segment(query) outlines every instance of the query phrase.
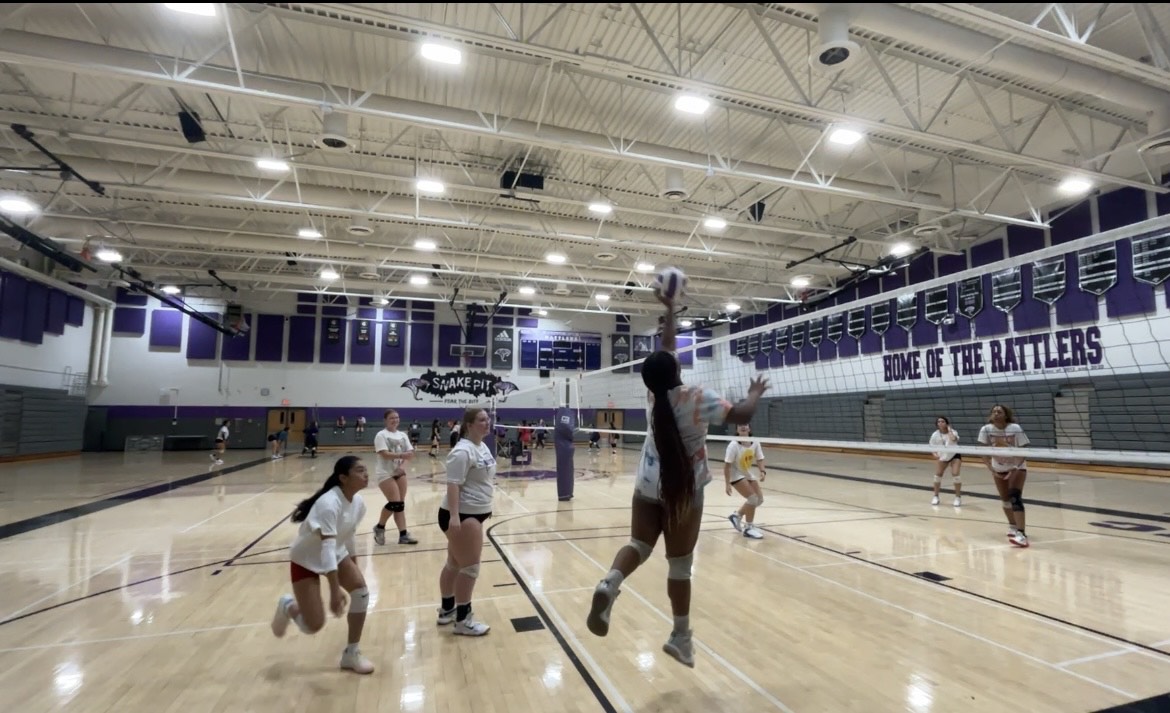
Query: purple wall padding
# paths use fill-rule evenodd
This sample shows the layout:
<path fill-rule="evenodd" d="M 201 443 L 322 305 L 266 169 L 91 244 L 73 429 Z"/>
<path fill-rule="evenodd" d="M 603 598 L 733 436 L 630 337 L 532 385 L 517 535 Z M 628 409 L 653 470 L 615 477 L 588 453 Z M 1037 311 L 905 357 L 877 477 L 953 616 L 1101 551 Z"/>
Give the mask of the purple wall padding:
<path fill-rule="evenodd" d="M 390 308 L 383 309 L 383 319 L 390 320 L 405 321 L 407 317 L 407 313 L 405 309 L 392 307 Z"/>
<path fill-rule="evenodd" d="M 124 288 L 119 287 L 116 292 L 116 305 L 139 306 L 145 307 L 148 303 L 148 299 L 147 295 L 128 291 Z"/>
<path fill-rule="evenodd" d="M 73 326 L 80 327 L 84 325 L 85 303 L 81 298 L 74 296 L 68 296 L 67 301 L 66 324 Z"/>
<path fill-rule="evenodd" d="M 1031 228 L 1013 225 L 1007 227 L 1007 241 L 1008 255 L 1013 257 L 1045 248 L 1045 231 L 1040 228 Z"/>
<path fill-rule="evenodd" d="M 953 283 L 948 286 L 948 311 L 954 318 L 954 322 L 949 325 L 945 324 L 941 326 L 942 341 L 946 343 L 969 340 L 971 336 L 971 320 L 958 313 L 957 306 L 957 284 Z M 964 256 L 950 256 L 954 257 L 966 257 Z"/>
<path fill-rule="evenodd" d="M 2 273 L 3 282 L 0 286 L 0 337 L 8 339 L 20 339 L 23 333 L 23 329 L 28 281 L 21 277 L 8 273 Z"/>
<path fill-rule="evenodd" d="M 450 345 L 462 343 L 462 339 L 461 328 L 457 325 L 439 325 L 439 350 L 436 362 L 439 367 L 460 367 L 462 362 L 459 357 L 451 356 L 450 349 Z"/>
<path fill-rule="evenodd" d="M 909 345 L 909 333 L 896 323 L 896 300 L 891 306 L 891 321 L 890 326 L 884 337 L 884 346 L 886 350 L 906 349 Z M 895 290 L 903 287 L 905 283 L 903 275 L 903 270 L 881 277 L 881 286 L 883 291 Z"/>
<path fill-rule="evenodd" d="M 316 315 L 318 311 L 317 305 L 309 305 L 299 304 L 296 308 L 297 314 L 302 315 Z"/>
<path fill-rule="evenodd" d="M 381 322 L 376 331 L 380 346 L 380 364 L 390 366 L 400 366 L 405 364 L 407 351 L 408 327 L 404 322 L 397 322 L 399 335 L 399 344 L 395 347 L 389 346 L 386 342 L 386 333 L 389 326 L 389 322 Z M 431 332 L 427 332 L 425 339 L 429 348 L 431 342 Z M 428 323 L 427 327 L 433 327 Z M 413 333 L 411 333 L 411 339 L 413 339 Z"/>
<path fill-rule="evenodd" d="M 336 317 L 340 330 L 337 343 L 328 343 L 329 336 L 328 329 L 330 318 L 321 318 L 320 323 L 320 334 L 319 363 L 326 364 L 340 364 L 345 363 L 346 343 L 346 330 L 347 320 Z M 331 309 L 326 306 L 326 310 Z"/>
<path fill-rule="evenodd" d="M 45 323 L 45 329 L 46 333 L 57 335 L 63 335 L 65 326 L 68 301 L 68 295 L 56 289 L 49 289 L 48 302 Z"/>
<path fill-rule="evenodd" d="M 219 332 L 211 327 L 189 317 L 188 322 L 186 359 L 210 360 L 215 359 L 217 351 Z M 203 313 L 210 319 L 219 320 L 221 316 L 217 313 Z"/>
<path fill-rule="evenodd" d="M 1085 200 L 1069 209 L 1051 222 L 1051 241 L 1052 245 L 1062 244 L 1092 234 L 1091 206 L 1089 200 Z"/>
<path fill-rule="evenodd" d="M 1079 282 L 1078 262 L 1076 253 L 1071 253 L 1066 256 L 1066 291 L 1056 302 L 1056 320 L 1058 325 L 1064 325 L 1097 322 L 1099 315 L 1099 297 L 1080 289 Z"/>
<path fill-rule="evenodd" d="M 316 326 L 317 321 L 316 317 L 298 316 L 291 316 L 289 320 L 289 330 L 288 353 L 287 358 L 290 363 L 312 363 L 314 359 Z"/>
<path fill-rule="evenodd" d="M 925 293 L 917 292 L 917 321 L 911 329 L 912 343 L 916 348 L 928 348 L 936 346 L 939 342 L 938 327 L 925 319 Z"/>
<path fill-rule="evenodd" d="M 309 303 L 316 304 L 318 301 L 318 293 L 297 293 L 297 303 Z"/>
<path fill-rule="evenodd" d="M 257 317 L 255 361 L 272 362 L 283 362 L 285 318 L 281 315 L 262 314 Z"/>
<path fill-rule="evenodd" d="M 373 320 L 378 320 L 378 310 L 372 307 L 364 306 L 358 308 L 356 315 L 358 319 Z M 365 300 L 369 298 L 361 298 Z"/>
<path fill-rule="evenodd" d="M 685 351 L 680 351 L 678 355 L 680 364 L 683 368 L 689 368 L 693 366 L 694 354 L 694 349 L 688 349 Z M 676 337 L 677 345 L 680 350 L 686 347 L 690 347 L 694 342 L 693 336 L 689 335 L 680 335 Z"/>
<path fill-rule="evenodd" d="M 959 255 L 943 255 L 939 257 L 938 268 L 938 276 L 941 277 L 960 272 L 966 270 L 968 266 L 966 253 Z"/>
<path fill-rule="evenodd" d="M 25 306 L 25 315 L 21 340 L 28 343 L 37 344 L 43 343 L 46 321 L 48 302 L 48 287 L 38 282 L 29 281 L 27 288 L 27 294 Z"/>
<path fill-rule="evenodd" d="M 1013 331 L 1018 333 L 1032 330 L 1049 329 L 1051 325 L 1050 310 L 1049 306 L 1033 297 L 1033 273 L 1031 264 L 1021 265 L 1021 286 L 1022 292 L 1020 304 L 1012 311 Z"/>
<path fill-rule="evenodd" d="M 469 359 L 469 368 L 478 369 L 487 369 L 486 345 L 488 344 L 488 331 L 486 327 L 476 327 L 471 330 L 470 340 L 470 344 L 477 345 L 485 345 L 485 357 L 474 357 Z"/>
<path fill-rule="evenodd" d="M 224 335 L 221 344 L 221 359 L 229 361 L 251 361 L 252 341 L 252 335 L 250 331 L 246 333 L 233 336 Z M 254 325 L 255 321 L 253 313 L 244 314 L 244 321 L 250 327 Z"/>
<path fill-rule="evenodd" d="M 997 238 L 988 242 L 979 244 L 972 247 L 970 251 L 971 264 L 972 268 L 983 266 L 1002 260 L 1004 256 L 1003 242 Z M 987 298 L 985 295 L 985 302 Z"/>
<path fill-rule="evenodd" d="M 913 285 L 933 279 L 935 276 L 935 254 L 927 252 L 912 261 L 908 268 L 909 284 Z"/>
<path fill-rule="evenodd" d="M 869 354 L 880 353 L 882 349 L 882 337 L 875 332 L 872 327 L 872 305 L 865 307 L 866 313 L 866 330 L 862 335 L 860 340 L 860 350 L 862 354 Z M 867 290 L 866 284 L 862 283 L 859 287 L 859 292 L 863 292 Z"/>
<path fill-rule="evenodd" d="M 374 365 L 377 345 L 380 341 L 380 324 L 368 318 L 352 320 L 349 327 L 350 337 L 350 363 L 357 365 Z M 367 321 L 368 331 L 368 341 L 364 345 L 358 343 L 360 321 Z M 359 308 L 359 317 L 361 312 L 363 308 Z"/>
<path fill-rule="evenodd" d="M 1143 221 L 1149 218 L 1146 202 L 1146 192 L 1137 188 L 1126 187 L 1101 195 L 1097 197 L 1099 227 L 1102 232 Z"/>
<path fill-rule="evenodd" d="M 117 306 L 114 311 L 112 330 L 114 334 L 119 335 L 142 336 L 145 332 L 147 310 L 139 308 Z"/>
<path fill-rule="evenodd" d="M 497 315 L 492 318 L 492 326 L 512 326 L 514 318 L 510 315 L 506 316 Z"/>
<path fill-rule="evenodd" d="M 1117 283 L 1105 293 L 1106 311 L 1108 317 L 1116 319 L 1128 316 L 1146 314 L 1154 312 L 1156 303 L 1154 286 L 1136 281 L 1133 276 L 1133 251 L 1131 241 L 1127 239 L 1116 242 L 1117 270 Z"/>
<path fill-rule="evenodd" d="M 184 314 L 175 310 L 168 310 L 156 309 L 151 312 L 149 342 L 150 348 L 170 348 L 177 349 L 182 346 L 182 331 Z"/>
<path fill-rule="evenodd" d="M 976 316 L 974 320 L 976 338 L 982 338 L 996 336 L 1008 333 L 1008 315 L 992 305 L 991 300 L 991 274 L 984 274 L 982 278 L 983 308 Z"/>
<path fill-rule="evenodd" d="M 695 350 L 697 358 L 709 358 L 713 357 L 713 349 L 709 346 L 700 346 Z M 697 330 L 696 335 L 700 341 L 712 339 L 713 330 L 709 329 Z M 622 325 L 618 325 L 619 331 Z"/>
<path fill-rule="evenodd" d="M 410 366 L 429 367 L 434 364 L 434 348 L 433 344 L 434 334 L 434 325 L 430 323 L 416 323 L 409 324 L 410 343 L 409 362 Z"/>
<path fill-rule="evenodd" d="M 321 310 L 321 314 L 327 316 L 346 317 L 348 313 L 348 307 L 342 306 L 324 306 Z"/>

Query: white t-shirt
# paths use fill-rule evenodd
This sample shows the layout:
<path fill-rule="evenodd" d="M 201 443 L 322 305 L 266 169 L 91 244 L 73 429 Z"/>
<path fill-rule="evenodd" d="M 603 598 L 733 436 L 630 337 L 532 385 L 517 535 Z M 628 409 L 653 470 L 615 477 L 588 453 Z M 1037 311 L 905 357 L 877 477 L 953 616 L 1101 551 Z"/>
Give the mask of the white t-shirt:
<path fill-rule="evenodd" d="M 931 435 L 929 443 L 932 446 L 952 446 L 957 445 L 960 437 L 957 431 L 953 427 L 949 429 L 947 434 L 943 434 L 937 430 Z M 954 453 L 936 453 L 938 460 L 945 462 L 949 462 L 958 454 Z"/>
<path fill-rule="evenodd" d="M 757 479 L 757 471 L 755 467 L 765 459 L 761 444 L 754 439 L 745 444 L 740 441 L 733 441 L 728 443 L 725 452 L 724 462 L 732 466 L 731 479 L 733 483 L 745 478 L 753 480 Z"/>
<path fill-rule="evenodd" d="M 995 448 L 1017 448 L 1027 446 L 1030 441 L 1020 426 L 1015 423 L 1007 424 L 1004 429 L 1000 429 L 989 423 L 982 427 L 978 436 L 978 443 L 985 445 L 989 445 Z M 1027 469 L 1026 459 L 1019 457 L 996 457 L 992 455 L 991 460 L 992 469 L 999 473 L 1005 473 L 1013 469 Z"/>
<path fill-rule="evenodd" d="M 486 514 L 491 512 L 494 493 L 494 480 L 496 469 L 496 461 L 486 443 L 481 442 L 478 446 L 469 439 L 463 438 L 451 449 L 446 462 L 446 483 L 459 485 L 459 514 Z M 442 498 L 441 508 L 451 511 L 446 492 Z"/>
<path fill-rule="evenodd" d="M 226 442 L 229 438 L 230 432 L 228 427 L 226 424 L 221 426 L 216 436 L 216 440 L 221 440 Z"/>
<path fill-rule="evenodd" d="M 355 532 L 366 512 L 366 507 L 360 494 L 355 494 L 352 501 L 347 501 L 339 486 L 335 486 L 320 497 L 311 508 L 306 519 L 299 524 L 299 530 L 290 548 L 290 561 L 318 574 L 328 573 L 321 561 L 322 535 L 331 537 L 339 563 L 347 557 L 356 554 Z"/>
<path fill-rule="evenodd" d="M 388 451 L 392 453 L 409 452 L 414 450 L 407 435 L 400 431 L 390 431 L 383 428 L 375 437 L 374 442 L 375 452 Z M 381 482 L 393 476 L 396 471 L 402 468 L 403 459 L 399 458 L 388 459 L 378 455 L 376 461 L 375 471 L 376 481 Z"/>
<path fill-rule="evenodd" d="M 707 460 L 706 441 L 708 424 L 722 424 L 731 408 L 731 404 L 725 400 L 715 391 L 701 387 L 681 385 L 669 390 L 668 395 L 687 455 L 692 459 L 697 489 L 704 487 L 711 479 Z M 652 408 L 654 399 L 651 394 L 647 416 L 648 430 L 643 445 L 637 471 L 636 492 L 646 498 L 660 501 L 660 460 L 654 440 Z"/>

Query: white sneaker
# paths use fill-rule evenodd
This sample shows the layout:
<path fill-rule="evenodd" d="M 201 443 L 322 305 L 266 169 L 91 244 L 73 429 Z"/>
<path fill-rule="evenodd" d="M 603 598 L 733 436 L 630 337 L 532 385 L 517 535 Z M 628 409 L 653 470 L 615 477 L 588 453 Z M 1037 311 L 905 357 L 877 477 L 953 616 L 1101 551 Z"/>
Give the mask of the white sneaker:
<path fill-rule="evenodd" d="M 747 523 L 743 531 L 743 536 L 747 538 L 756 539 L 763 539 L 763 532 L 751 524 Z"/>
<path fill-rule="evenodd" d="M 1018 534 L 1018 530 L 1013 526 L 1009 526 L 1009 529 L 1006 537 L 1010 540 Z"/>
<path fill-rule="evenodd" d="M 475 620 L 471 613 L 462 621 L 456 621 L 454 628 L 454 634 L 458 635 L 473 636 L 482 636 L 487 634 L 490 630 L 490 626 L 484 623 Z"/>
<path fill-rule="evenodd" d="M 216 459 L 215 461 L 215 465 L 223 465 L 224 463 L 224 461 L 220 459 Z"/>
<path fill-rule="evenodd" d="M 682 634 L 673 633 L 663 647 L 663 651 L 670 655 L 681 663 L 692 668 L 694 667 L 694 662 L 692 632 L 688 631 Z"/>
<path fill-rule="evenodd" d="M 356 648 L 351 649 L 347 648 L 340 660 L 339 668 L 343 669 L 347 669 L 359 674 L 369 674 L 373 672 L 375 668 L 372 662 L 361 654 L 360 650 Z"/>
<path fill-rule="evenodd" d="M 274 635 L 278 638 L 282 638 L 286 633 L 290 620 L 287 611 L 288 606 L 295 600 L 290 594 L 284 594 L 278 600 L 278 604 L 271 623 L 271 628 Z"/>
<path fill-rule="evenodd" d="M 596 636 L 603 637 L 607 635 L 610 623 L 610 617 L 613 604 L 620 591 L 612 588 L 607 580 L 602 580 L 595 588 L 592 600 L 591 609 L 587 618 L 587 629 Z"/>
<path fill-rule="evenodd" d="M 373 530 L 373 539 L 377 545 L 385 545 L 385 528 L 379 527 L 376 526 Z"/>
<path fill-rule="evenodd" d="M 962 501 L 961 496 L 956 495 L 953 502 L 953 507 L 961 507 L 962 505 Z"/>
<path fill-rule="evenodd" d="M 441 607 L 437 609 L 437 615 L 436 624 L 441 626 L 453 623 L 455 621 L 456 609 L 454 608 L 444 611 Z"/>
<path fill-rule="evenodd" d="M 932 497 L 931 504 L 932 506 L 936 506 L 939 505 L 940 500 L 939 496 L 936 495 Z"/>
<path fill-rule="evenodd" d="M 741 517 L 738 512 L 734 512 L 727 517 L 737 532 L 743 532 Z"/>
<path fill-rule="evenodd" d="M 209 456 L 210 460 L 214 463 L 217 460 L 215 454 L 209 454 Z"/>
<path fill-rule="evenodd" d="M 1024 534 L 1016 530 L 1009 539 L 1012 545 L 1023 548 L 1029 547 L 1029 541 L 1025 534 Z"/>

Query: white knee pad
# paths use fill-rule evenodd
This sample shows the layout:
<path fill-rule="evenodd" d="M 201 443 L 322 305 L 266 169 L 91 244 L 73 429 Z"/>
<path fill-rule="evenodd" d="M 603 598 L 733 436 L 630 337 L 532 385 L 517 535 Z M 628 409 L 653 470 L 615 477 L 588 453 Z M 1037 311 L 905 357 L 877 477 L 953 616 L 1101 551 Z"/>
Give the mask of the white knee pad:
<path fill-rule="evenodd" d="M 941 483 L 942 479 L 942 475 L 936 474 L 933 478 L 933 482 L 936 484 Z"/>
<path fill-rule="evenodd" d="M 460 568 L 459 572 L 470 578 L 475 579 L 479 576 L 480 564 L 476 563 Z"/>
<path fill-rule="evenodd" d="M 961 483 L 961 475 L 953 475 L 952 480 L 953 483 Z"/>
<path fill-rule="evenodd" d="M 757 507 L 763 504 L 763 497 L 757 494 L 753 494 L 746 498 L 746 504 L 750 506 Z"/>
<path fill-rule="evenodd" d="M 640 563 L 644 563 L 650 556 L 652 552 L 652 547 L 641 541 L 631 538 L 628 544 L 631 548 L 635 549 L 638 554 Z"/>
<path fill-rule="evenodd" d="M 350 598 L 349 613 L 354 614 L 364 614 L 367 612 L 369 600 L 369 591 L 367 587 L 361 587 L 350 592 Z"/>
<path fill-rule="evenodd" d="M 668 579 L 673 580 L 690 580 L 693 561 L 693 552 L 684 556 L 673 558 L 667 558 L 668 568 Z"/>
<path fill-rule="evenodd" d="M 1003 501 L 1002 504 L 1002 508 L 1007 511 L 1011 511 L 1012 509 L 1012 505 L 1010 501 Z"/>

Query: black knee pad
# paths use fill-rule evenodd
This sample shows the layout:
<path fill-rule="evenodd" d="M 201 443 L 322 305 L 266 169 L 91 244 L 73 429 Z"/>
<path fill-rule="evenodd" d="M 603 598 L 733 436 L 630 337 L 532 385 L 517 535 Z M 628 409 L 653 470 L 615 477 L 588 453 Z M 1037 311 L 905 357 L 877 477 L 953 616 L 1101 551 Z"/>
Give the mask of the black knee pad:
<path fill-rule="evenodd" d="M 1019 489 L 1011 489 L 1009 492 L 1009 498 L 1012 510 L 1018 512 L 1023 512 L 1025 509 L 1022 499 L 1022 491 Z"/>
<path fill-rule="evenodd" d="M 405 506 L 404 502 L 400 501 L 393 502 L 388 502 L 383 508 L 392 513 L 404 512 Z"/>

